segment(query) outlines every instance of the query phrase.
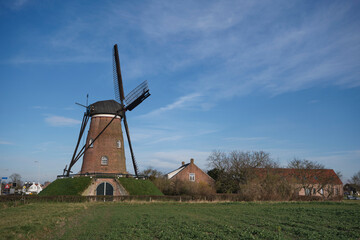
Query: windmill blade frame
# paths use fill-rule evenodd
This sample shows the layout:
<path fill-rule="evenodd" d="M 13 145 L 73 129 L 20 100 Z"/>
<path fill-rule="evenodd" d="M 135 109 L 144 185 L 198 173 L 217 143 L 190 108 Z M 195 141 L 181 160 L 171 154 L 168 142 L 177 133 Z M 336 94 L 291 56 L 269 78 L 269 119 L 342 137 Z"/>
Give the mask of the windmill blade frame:
<path fill-rule="evenodd" d="M 124 113 L 123 120 L 125 129 L 128 141 L 130 151 L 132 159 L 134 171 L 136 176 L 138 177 L 138 169 L 137 165 L 133 151 L 131 142 L 129 130 L 126 118 L 126 116 Z"/>
<path fill-rule="evenodd" d="M 123 102 L 125 98 L 123 86 L 123 84 L 121 72 L 119 56 L 117 44 L 114 45 L 113 56 L 113 74 L 115 93 L 116 100 L 118 100 L 123 106 Z"/>
<path fill-rule="evenodd" d="M 126 107 L 127 110 L 131 111 L 135 108 L 142 102 L 151 95 L 149 91 L 148 84 L 147 80 L 146 80 L 134 89 L 125 97 Z"/>

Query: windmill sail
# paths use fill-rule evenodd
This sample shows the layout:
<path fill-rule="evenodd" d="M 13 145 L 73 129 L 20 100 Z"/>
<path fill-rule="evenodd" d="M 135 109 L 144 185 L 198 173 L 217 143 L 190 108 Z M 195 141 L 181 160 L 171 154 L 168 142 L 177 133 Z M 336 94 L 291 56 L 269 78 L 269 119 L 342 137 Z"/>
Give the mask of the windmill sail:
<path fill-rule="evenodd" d="M 131 142 L 130 135 L 127 122 L 126 117 L 126 115 L 124 115 L 123 121 L 124 119 L 124 124 L 125 128 L 128 141 L 130 151 L 132 159 L 134 171 L 136 176 L 138 176 L 138 169 L 137 165 L 133 151 Z"/>
<path fill-rule="evenodd" d="M 113 58 L 113 73 L 114 87 L 116 100 L 122 103 L 123 104 L 124 97 L 124 93 L 122 79 L 119 56 L 117 44 L 114 45 Z"/>
<path fill-rule="evenodd" d="M 148 97 L 150 96 L 148 85 L 147 81 L 146 80 L 128 94 L 125 99 L 125 101 L 127 105 L 126 109 L 130 111 L 132 110 Z"/>
<path fill-rule="evenodd" d="M 73 156 L 69 165 L 65 167 L 63 174 L 69 176 L 73 165 L 83 156 L 83 164 L 81 170 L 81 174 L 97 173 L 99 172 L 104 173 L 122 173 L 126 172 L 126 166 L 124 148 L 122 147 L 123 139 L 121 121 L 123 121 L 130 149 L 135 175 L 138 176 L 138 167 L 135 158 L 130 137 L 129 129 L 126 117 L 126 110 L 130 111 L 136 107 L 150 95 L 147 81 L 145 81 L 128 94 L 125 99 L 118 49 L 115 43 L 113 50 L 113 77 L 116 101 L 112 100 L 100 101 L 94 103 L 89 106 L 87 101 L 86 105 L 78 104 L 86 108 L 76 147 Z M 91 122 L 88 133 L 86 144 L 81 149 L 80 141 L 85 130 L 87 123 L 91 117 Z M 117 163 L 113 164 L 111 168 L 106 167 L 109 159 L 105 155 L 110 152 L 116 157 L 110 158 Z M 118 144 L 115 150 L 115 145 L 101 143 L 105 139 L 110 139 Z M 106 162 L 101 157 L 101 163 L 98 158 L 99 154 L 105 156 Z M 94 143 L 98 140 L 101 144 Z M 124 99 L 126 103 L 125 107 Z"/>

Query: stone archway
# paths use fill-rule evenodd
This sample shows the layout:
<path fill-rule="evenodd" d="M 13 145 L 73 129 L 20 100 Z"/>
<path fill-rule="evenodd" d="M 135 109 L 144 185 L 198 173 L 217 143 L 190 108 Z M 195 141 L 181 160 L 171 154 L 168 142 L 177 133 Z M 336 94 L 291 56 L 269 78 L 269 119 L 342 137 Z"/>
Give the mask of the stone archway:
<path fill-rule="evenodd" d="M 114 191 L 113 187 L 110 183 L 106 182 L 102 182 L 104 183 L 99 184 L 96 190 L 96 195 L 98 196 L 102 196 L 106 195 L 109 196 L 113 196 L 113 191 Z"/>

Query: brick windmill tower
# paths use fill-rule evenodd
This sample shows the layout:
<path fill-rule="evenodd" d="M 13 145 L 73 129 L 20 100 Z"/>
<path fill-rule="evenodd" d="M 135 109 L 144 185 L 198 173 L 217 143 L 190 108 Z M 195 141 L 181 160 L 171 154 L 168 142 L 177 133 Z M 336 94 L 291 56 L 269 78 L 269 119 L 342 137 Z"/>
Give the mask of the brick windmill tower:
<path fill-rule="evenodd" d="M 72 158 L 68 168 L 66 165 L 62 175 L 69 176 L 73 166 L 83 155 L 83 162 L 80 174 L 89 174 L 89 175 L 102 173 L 115 174 L 127 174 L 125 157 L 123 136 L 121 123 L 123 121 L 128 141 L 132 159 L 135 175 L 138 176 L 138 170 L 133 151 L 127 122 L 126 117 L 126 111 L 131 111 L 136 107 L 150 95 L 147 81 L 145 81 L 132 91 L 125 97 L 124 92 L 118 50 L 117 46 L 115 43 L 113 54 L 113 68 L 114 76 L 115 96 L 117 101 L 113 100 L 98 101 L 88 106 L 81 105 L 86 108 L 83 119 L 76 147 Z M 89 119 L 91 119 L 91 121 L 87 137 L 86 143 L 79 151 L 79 145 L 86 127 Z"/>

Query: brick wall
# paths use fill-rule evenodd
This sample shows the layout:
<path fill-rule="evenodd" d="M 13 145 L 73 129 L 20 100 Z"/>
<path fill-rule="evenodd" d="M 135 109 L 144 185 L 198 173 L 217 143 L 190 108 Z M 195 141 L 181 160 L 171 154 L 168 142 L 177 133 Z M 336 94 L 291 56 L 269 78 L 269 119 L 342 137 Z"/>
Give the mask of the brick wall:
<path fill-rule="evenodd" d="M 194 164 L 194 160 L 192 158 L 189 165 L 177 174 L 172 178 L 171 179 L 173 180 L 190 181 L 190 174 L 193 173 L 195 174 L 195 182 L 198 183 L 202 183 L 200 182 L 206 183 L 211 186 L 215 185 L 214 184 L 214 179 L 213 179 L 205 173 L 198 167 Z M 184 165 L 184 161 L 182 164 Z"/>
<path fill-rule="evenodd" d="M 91 183 L 89 187 L 81 194 L 84 196 L 96 196 L 97 190 L 97 188 L 100 184 L 105 182 L 111 184 L 111 185 L 113 188 L 113 196 L 120 196 L 129 195 L 127 191 L 125 189 L 118 181 L 118 180 L 110 178 L 93 178 Z"/>
<path fill-rule="evenodd" d="M 116 118 L 100 136 L 93 144 L 93 148 L 88 148 L 84 155 L 83 160 L 81 171 L 82 174 L 87 173 L 97 172 L 106 173 L 127 173 L 126 168 L 126 163 L 124 149 L 124 144 L 120 118 Z M 91 118 L 90 126 L 86 142 L 86 147 L 88 147 L 90 139 L 95 139 L 98 134 L 104 129 L 107 124 L 111 121 L 112 117 L 95 116 L 96 115 Z M 105 155 L 108 159 L 108 165 L 101 165 L 101 158 Z M 117 141 L 120 140 L 121 144 L 120 148 L 117 147 Z"/>

